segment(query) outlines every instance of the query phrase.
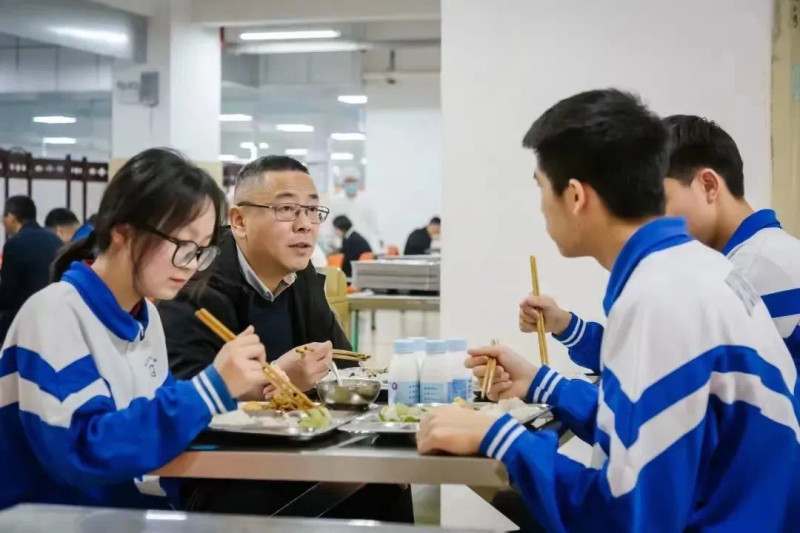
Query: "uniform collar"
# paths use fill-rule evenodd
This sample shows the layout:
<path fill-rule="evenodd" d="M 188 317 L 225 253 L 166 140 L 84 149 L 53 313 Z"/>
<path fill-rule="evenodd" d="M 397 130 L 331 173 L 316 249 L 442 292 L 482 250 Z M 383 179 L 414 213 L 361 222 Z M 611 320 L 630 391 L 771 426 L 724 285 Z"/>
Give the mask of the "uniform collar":
<path fill-rule="evenodd" d="M 735 248 L 761 230 L 767 228 L 781 228 L 781 225 L 777 218 L 774 210 L 768 209 L 764 209 L 755 212 L 744 219 L 721 251 L 726 257 Z"/>
<path fill-rule="evenodd" d="M 614 262 L 603 303 L 605 314 L 608 315 L 613 305 L 623 290 L 630 276 L 639 263 L 649 254 L 692 241 L 687 229 L 685 219 L 681 218 L 666 218 L 659 218 L 640 227 L 627 241 Z"/>
<path fill-rule="evenodd" d="M 131 342 L 142 339 L 149 323 L 148 314 L 148 306 L 143 303 L 135 317 L 127 311 L 122 309 L 111 291 L 101 278 L 86 264 L 79 262 L 72 262 L 70 267 L 60 279 L 74 286 L 84 301 L 103 325 L 121 339 Z"/>

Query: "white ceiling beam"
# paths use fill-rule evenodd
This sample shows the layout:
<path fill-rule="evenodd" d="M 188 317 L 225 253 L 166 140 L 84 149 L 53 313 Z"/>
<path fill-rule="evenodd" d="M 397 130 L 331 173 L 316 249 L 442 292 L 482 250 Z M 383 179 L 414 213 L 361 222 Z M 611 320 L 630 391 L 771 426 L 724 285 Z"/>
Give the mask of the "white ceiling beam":
<path fill-rule="evenodd" d="M 214 26 L 252 26 L 256 24 L 274 25 L 291 24 L 310 24 L 340 22 L 392 21 L 403 20 L 438 20 L 441 14 L 440 0 L 273 0 L 267 2 L 262 0 L 192 0 L 192 18 L 193 22 Z"/>

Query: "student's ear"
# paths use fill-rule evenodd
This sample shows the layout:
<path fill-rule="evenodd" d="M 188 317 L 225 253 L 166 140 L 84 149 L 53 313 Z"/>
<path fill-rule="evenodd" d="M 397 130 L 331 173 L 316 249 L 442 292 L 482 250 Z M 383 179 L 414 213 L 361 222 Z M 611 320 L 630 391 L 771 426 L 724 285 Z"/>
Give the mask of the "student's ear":
<path fill-rule="evenodd" d="M 573 214 L 576 215 L 586 207 L 587 201 L 587 190 L 583 183 L 575 179 L 570 179 L 563 194 L 566 195 L 566 199 Z"/>
<path fill-rule="evenodd" d="M 110 232 L 111 240 L 111 244 L 116 246 L 123 247 L 129 242 L 131 235 L 132 229 L 129 225 L 125 224 L 121 224 L 113 227 Z"/>
<path fill-rule="evenodd" d="M 697 172 L 694 179 L 702 190 L 707 203 L 710 204 L 715 203 L 719 195 L 723 180 L 722 177 L 713 170 L 708 168 L 704 168 Z"/>

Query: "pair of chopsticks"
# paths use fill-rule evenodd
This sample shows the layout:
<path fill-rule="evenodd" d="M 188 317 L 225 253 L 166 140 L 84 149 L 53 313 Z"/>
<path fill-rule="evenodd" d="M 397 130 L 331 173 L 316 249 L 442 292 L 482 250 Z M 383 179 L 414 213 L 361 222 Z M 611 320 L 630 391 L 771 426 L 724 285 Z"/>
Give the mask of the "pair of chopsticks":
<path fill-rule="evenodd" d="M 370 355 L 362 353 L 349 351 L 345 350 L 333 349 L 333 358 L 335 359 L 356 361 L 360 362 L 364 362 L 368 361 L 371 357 Z"/>
<path fill-rule="evenodd" d="M 546 341 L 546 336 L 544 320 L 544 316 L 542 312 L 537 323 L 537 333 L 540 355 L 540 360 L 542 364 L 549 365 L 549 359 Z M 491 356 L 487 363 L 486 373 L 482 382 L 481 395 L 483 400 L 490 393 L 497 364 L 497 360 Z M 536 297 L 540 295 L 537 264 L 535 256 L 530 256 L 530 267 L 533 293 Z M 490 345 L 495 346 L 500 343 L 493 339 Z"/>
<path fill-rule="evenodd" d="M 314 403 L 300 390 L 290 381 L 284 378 L 282 374 L 274 369 L 268 364 L 264 364 L 263 369 L 270 383 L 291 403 L 299 409 L 310 409 L 316 407 Z M 237 336 L 232 332 L 209 312 L 204 308 L 197 311 L 194 315 L 214 333 L 226 343 L 232 341 Z"/>
<path fill-rule="evenodd" d="M 540 355 L 540 362 L 545 365 L 549 365 L 549 359 L 547 347 L 546 338 L 544 319 L 544 313 L 540 311 L 540 316 L 537 322 L 537 332 Z M 530 265 L 533 293 L 536 297 L 540 295 L 536 257 L 532 255 L 530 257 Z"/>
<path fill-rule="evenodd" d="M 491 390 L 493 379 L 497 364 L 496 358 L 490 357 L 487 363 L 486 373 L 483 380 L 481 390 L 481 398 L 484 400 Z M 491 346 L 497 346 L 500 342 L 496 339 L 492 339 Z"/>

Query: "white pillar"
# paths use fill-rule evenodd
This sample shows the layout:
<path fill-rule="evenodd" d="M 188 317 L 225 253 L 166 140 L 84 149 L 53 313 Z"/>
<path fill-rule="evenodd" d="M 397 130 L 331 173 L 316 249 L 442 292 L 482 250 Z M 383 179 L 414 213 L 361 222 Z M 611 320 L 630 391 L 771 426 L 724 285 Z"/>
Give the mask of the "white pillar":
<path fill-rule="evenodd" d="M 172 0 L 158 3 L 156 11 L 149 20 L 148 31 L 147 63 L 139 64 L 118 60 L 113 65 L 112 132 L 112 173 L 131 156 L 147 148 L 161 146 L 171 147 L 181 151 L 196 163 L 205 168 L 217 179 L 221 179 L 221 165 L 218 160 L 220 148 L 221 47 L 218 30 L 190 23 L 190 0 Z M 152 106 L 136 102 L 136 90 L 123 90 L 119 84 L 139 83 L 141 72 L 157 72 L 159 76 L 158 103 Z"/>

